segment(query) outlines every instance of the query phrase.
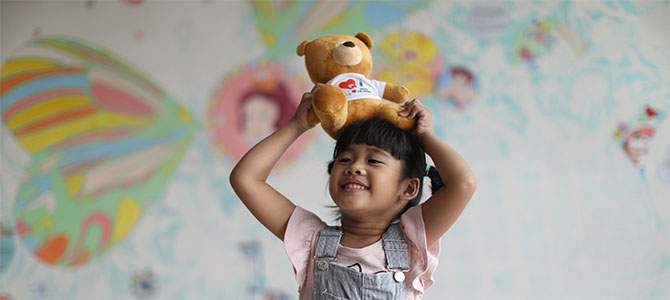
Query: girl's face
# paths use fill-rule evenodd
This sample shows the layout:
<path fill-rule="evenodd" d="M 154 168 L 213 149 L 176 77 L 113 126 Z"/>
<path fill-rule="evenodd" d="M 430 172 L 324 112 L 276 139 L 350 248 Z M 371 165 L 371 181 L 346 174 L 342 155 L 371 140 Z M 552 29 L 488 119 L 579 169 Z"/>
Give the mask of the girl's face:
<path fill-rule="evenodd" d="M 409 180 L 403 177 L 403 162 L 393 156 L 388 152 L 377 147 L 363 144 L 356 144 L 345 147 L 336 158 L 331 173 L 329 183 L 330 194 L 336 205 L 340 208 L 343 218 L 347 216 L 377 216 L 385 218 L 393 218 L 402 210 L 409 200 L 413 198 L 405 199 L 404 194 L 407 190 Z"/>

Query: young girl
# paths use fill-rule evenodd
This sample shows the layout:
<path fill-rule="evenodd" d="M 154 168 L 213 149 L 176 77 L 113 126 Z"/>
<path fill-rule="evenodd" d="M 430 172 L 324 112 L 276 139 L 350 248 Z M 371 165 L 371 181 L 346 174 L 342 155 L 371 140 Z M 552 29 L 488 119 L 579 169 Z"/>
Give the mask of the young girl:
<path fill-rule="evenodd" d="M 341 226 L 327 226 L 319 217 L 295 205 L 266 182 L 269 173 L 286 149 L 303 133 L 311 128 L 307 118 L 311 103 L 311 94 L 306 92 L 292 120 L 277 130 L 246 153 L 233 170 L 230 177 L 231 185 L 239 197 L 251 212 L 263 225 L 284 242 L 286 251 L 293 265 L 299 285 L 300 299 L 420 299 L 433 282 L 432 275 L 438 263 L 439 239 L 456 220 L 474 193 L 476 180 L 468 165 L 459 154 L 435 135 L 431 113 L 417 100 L 408 101 L 404 106 L 400 116 L 417 119 L 417 126 L 411 133 L 403 131 L 384 121 L 372 119 L 362 120 L 350 126 L 337 141 L 334 153 L 334 161 L 329 164 L 329 192 L 340 213 Z M 423 203 L 419 205 L 424 175 L 430 177 L 433 195 Z M 436 166 L 427 170 L 424 151 L 431 157 Z"/>

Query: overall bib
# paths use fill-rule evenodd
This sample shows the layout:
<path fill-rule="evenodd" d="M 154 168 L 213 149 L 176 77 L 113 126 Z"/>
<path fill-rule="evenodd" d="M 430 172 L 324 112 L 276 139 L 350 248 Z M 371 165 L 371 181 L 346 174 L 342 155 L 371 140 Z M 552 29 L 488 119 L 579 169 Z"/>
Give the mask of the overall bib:
<path fill-rule="evenodd" d="M 382 236 L 383 245 L 386 258 L 387 269 L 392 271 L 381 272 L 373 274 L 367 274 L 333 263 L 336 257 L 342 235 L 341 228 L 329 226 L 324 227 L 319 234 L 314 261 L 314 283 L 312 295 L 312 299 L 340 300 L 369 299 L 406 299 L 404 280 L 404 272 L 409 270 L 407 243 L 398 222 L 390 226 Z"/>

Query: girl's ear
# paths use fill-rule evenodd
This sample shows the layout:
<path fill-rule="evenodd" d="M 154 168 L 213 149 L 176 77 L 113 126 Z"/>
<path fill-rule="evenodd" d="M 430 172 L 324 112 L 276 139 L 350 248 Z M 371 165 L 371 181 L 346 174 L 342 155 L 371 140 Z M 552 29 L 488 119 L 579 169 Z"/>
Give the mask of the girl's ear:
<path fill-rule="evenodd" d="M 417 196 L 419 190 L 420 180 L 417 178 L 411 178 L 406 182 L 405 187 L 401 195 L 401 200 L 405 201 L 409 201 L 413 199 Z"/>

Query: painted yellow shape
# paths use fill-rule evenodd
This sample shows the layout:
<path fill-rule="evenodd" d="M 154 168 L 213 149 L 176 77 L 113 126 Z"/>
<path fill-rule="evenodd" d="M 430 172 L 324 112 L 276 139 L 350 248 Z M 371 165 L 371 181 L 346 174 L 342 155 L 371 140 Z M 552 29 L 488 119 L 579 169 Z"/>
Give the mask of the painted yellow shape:
<path fill-rule="evenodd" d="M 129 197 L 127 197 L 120 202 L 117 208 L 117 212 L 116 216 L 114 233 L 113 242 L 115 244 L 126 236 L 129 232 L 134 226 L 138 220 L 141 214 L 141 209 L 135 200 Z"/>
<path fill-rule="evenodd" d="M 47 59 L 29 58 L 18 58 L 10 60 L 5 64 L 3 68 L 0 77 L 4 78 L 13 74 L 27 71 L 36 70 L 54 67 L 54 66 L 58 65 L 58 62 L 51 60 Z"/>
<path fill-rule="evenodd" d="M 48 216 L 45 216 L 41 218 L 36 222 L 35 223 L 31 229 L 31 233 L 35 233 L 43 229 L 47 231 L 47 232 L 53 229 L 53 225 L 54 226 L 52 217 Z"/>
<path fill-rule="evenodd" d="M 191 116 L 189 112 L 185 109 L 183 107 L 179 107 L 178 110 L 180 118 L 184 124 L 190 124 L 191 122 Z"/>
<path fill-rule="evenodd" d="M 20 136 L 18 141 L 31 153 L 36 153 L 44 149 L 69 137 L 101 128 L 128 127 L 133 126 L 146 126 L 151 123 L 151 119 L 126 115 L 111 113 L 98 113 L 96 114 L 83 117 L 41 130 Z"/>
<path fill-rule="evenodd" d="M 42 102 L 25 109 L 7 121 L 7 126 L 12 130 L 22 125 L 26 125 L 49 117 L 67 112 L 75 109 L 79 109 L 91 105 L 87 95 L 69 95 L 67 96 L 57 97 Z"/>
<path fill-rule="evenodd" d="M 81 174 L 78 174 L 70 176 L 67 179 L 68 192 L 71 197 L 76 195 L 80 191 L 83 184 L 84 178 Z"/>

